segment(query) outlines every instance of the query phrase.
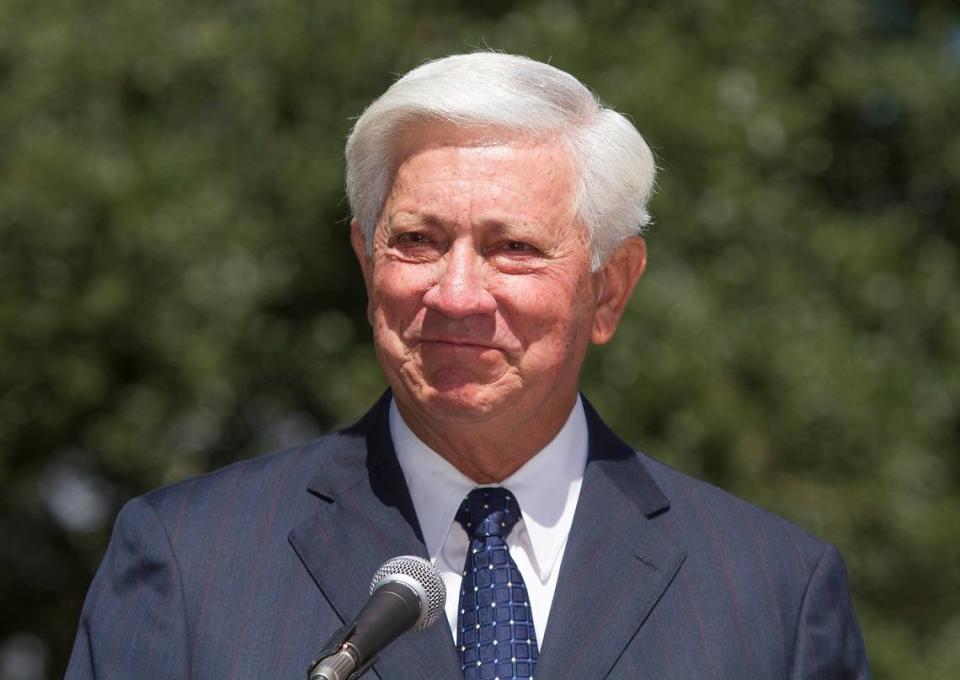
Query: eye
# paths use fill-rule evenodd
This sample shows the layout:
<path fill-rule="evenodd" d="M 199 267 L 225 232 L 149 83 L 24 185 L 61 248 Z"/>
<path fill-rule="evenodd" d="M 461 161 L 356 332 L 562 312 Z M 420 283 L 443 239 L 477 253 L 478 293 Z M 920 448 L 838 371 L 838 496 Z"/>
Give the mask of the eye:
<path fill-rule="evenodd" d="M 500 243 L 494 250 L 495 253 L 511 257 L 522 257 L 535 256 L 541 252 L 537 247 L 525 241 L 515 240 L 507 240 Z"/>
<path fill-rule="evenodd" d="M 423 262 L 435 260 L 442 253 L 442 248 L 429 234 L 422 231 L 407 231 L 395 235 L 388 243 L 392 256 L 408 262 Z"/>
<path fill-rule="evenodd" d="M 488 252 L 491 262 L 502 272 L 510 274 L 519 274 L 528 273 L 539 268 L 543 263 L 543 252 L 537 247 L 526 241 L 509 239 L 505 239 L 494 245 Z"/>
<path fill-rule="evenodd" d="M 521 241 L 510 241 L 505 244 L 505 249 L 511 252 L 531 252 L 537 250 L 530 245 Z"/>
<path fill-rule="evenodd" d="M 409 232 L 398 235 L 394 241 L 395 244 L 403 244 L 407 243 L 412 244 L 418 244 L 425 243 L 429 241 L 428 237 L 424 234 L 419 232 Z"/>
<path fill-rule="evenodd" d="M 436 247 L 436 242 L 427 234 L 421 231 L 410 231 L 401 233 L 395 236 L 392 240 L 390 244 L 393 248 L 403 252 L 419 252 L 425 249 L 432 249 Z"/>

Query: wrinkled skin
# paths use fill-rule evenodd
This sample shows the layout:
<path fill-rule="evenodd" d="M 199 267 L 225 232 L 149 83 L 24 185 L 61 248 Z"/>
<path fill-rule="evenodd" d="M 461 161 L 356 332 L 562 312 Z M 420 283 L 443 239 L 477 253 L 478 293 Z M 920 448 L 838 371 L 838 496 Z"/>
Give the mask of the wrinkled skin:
<path fill-rule="evenodd" d="M 549 442 L 564 423 L 576 399 L 580 368 L 590 342 L 605 343 L 612 337 L 629 296 L 646 263 L 643 239 L 629 238 L 598 272 L 592 272 L 588 236 L 574 208 L 576 174 L 569 154 L 559 139 L 485 138 L 466 131 L 433 126 L 410 135 L 400 155 L 394 181 L 373 236 L 372 257 L 367 257 L 359 225 L 353 224 L 353 244 L 363 270 L 369 297 L 368 311 L 378 355 L 405 421 L 422 440 L 477 482 L 501 481 Z"/>

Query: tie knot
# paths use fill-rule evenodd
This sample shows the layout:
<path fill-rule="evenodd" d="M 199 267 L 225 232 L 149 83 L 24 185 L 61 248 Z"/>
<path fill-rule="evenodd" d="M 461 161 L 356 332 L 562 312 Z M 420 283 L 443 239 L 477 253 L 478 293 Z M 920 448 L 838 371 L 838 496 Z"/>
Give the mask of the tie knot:
<path fill-rule="evenodd" d="M 465 530 L 470 538 L 477 539 L 493 536 L 506 537 L 520 518 L 520 508 L 513 494 L 507 489 L 500 487 L 485 487 L 472 490 L 462 502 L 456 516 L 456 520 Z"/>

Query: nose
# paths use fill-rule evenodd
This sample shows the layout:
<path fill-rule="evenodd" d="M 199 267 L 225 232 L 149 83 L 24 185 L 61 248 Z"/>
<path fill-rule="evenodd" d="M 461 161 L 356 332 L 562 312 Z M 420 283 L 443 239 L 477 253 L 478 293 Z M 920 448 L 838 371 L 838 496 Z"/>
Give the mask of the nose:
<path fill-rule="evenodd" d="M 425 294 L 423 300 L 426 307 L 452 319 L 461 319 L 476 315 L 492 315 L 496 309 L 496 301 L 487 288 L 483 259 L 474 249 L 471 244 L 464 242 L 455 242 L 443 259 L 438 278 Z"/>

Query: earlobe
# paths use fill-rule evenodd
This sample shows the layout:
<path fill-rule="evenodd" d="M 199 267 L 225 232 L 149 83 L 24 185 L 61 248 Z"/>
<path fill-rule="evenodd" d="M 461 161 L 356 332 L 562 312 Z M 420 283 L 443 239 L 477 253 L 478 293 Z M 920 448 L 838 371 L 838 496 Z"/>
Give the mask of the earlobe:
<path fill-rule="evenodd" d="M 612 339 L 635 285 L 644 272 L 646 265 L 646 252 L 645 241 L 640 237 L 632 237 L 623 243 L 607 261 L 597 275 L 597 307 L 595 313 L 591 339 L 596 344 L 604 344 Z"/>

